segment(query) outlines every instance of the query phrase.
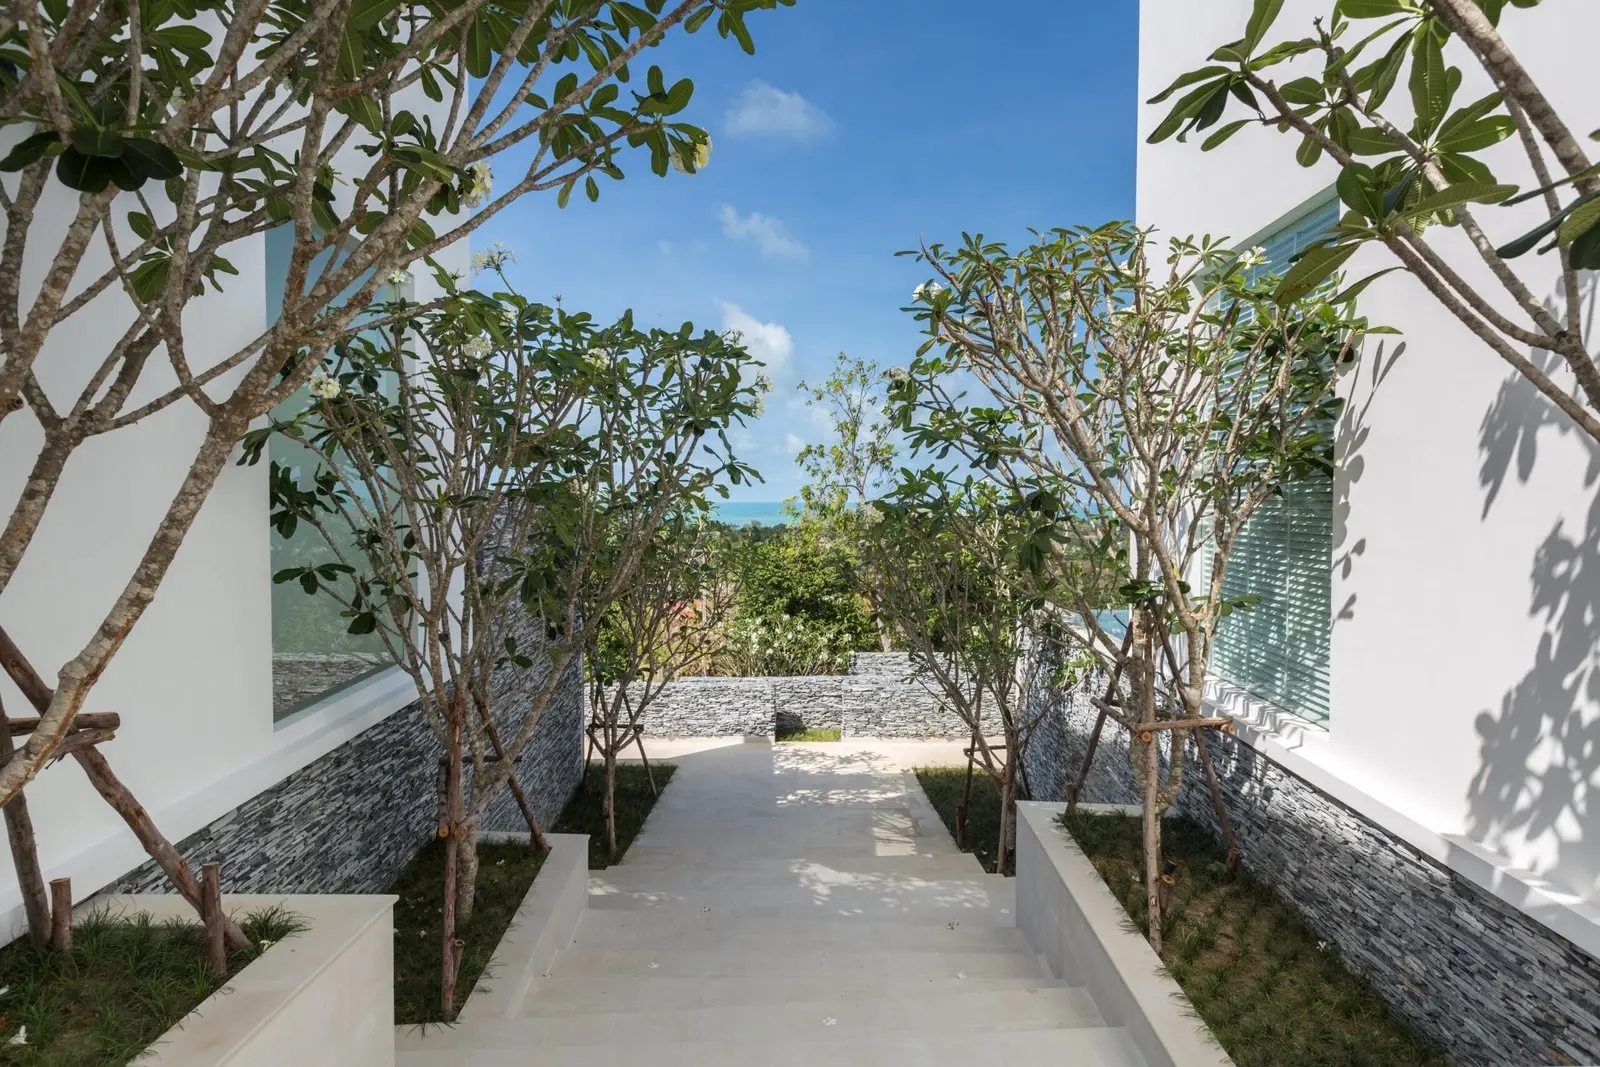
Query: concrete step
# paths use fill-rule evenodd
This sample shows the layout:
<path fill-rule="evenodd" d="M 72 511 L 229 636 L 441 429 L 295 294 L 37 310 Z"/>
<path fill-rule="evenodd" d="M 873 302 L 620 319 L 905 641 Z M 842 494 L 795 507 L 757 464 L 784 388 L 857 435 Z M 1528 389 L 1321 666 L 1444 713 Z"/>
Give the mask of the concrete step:
<path fill-rule="evenodd" d="M 1103 1026 L 1103 1020 L 1086 990 L 1071 987 L 1011 990 L 975 990 L 942 994 L 917 994 L 855 1002 L 825 1001 L 793 1001 L 773 1010 L 735 1006 L 536 1017 L 471 1022 L 439 1036 L 409 1028 L 398 1036 L 397 1048 L 506 1049 L 579 1045 L 615 1045 L 690 1041 L 801 1040 L 835 1040 L 896 1033 L 1062 1029 Z"/>
<path fill-rule="evenodd" d="M 766 950 L 746 947 L 698 949 L 585 948 L 581 945 L 558 953 L 549 975 L 556 979 L 613 975 L 642 978 L 663 977 L 691 977 L 780 976 L 811 977 L 823 984 L 844 973 L 879 977 L 885 981 L 931 978 L 1048 978 L 1036 957 L 1018 952 L 962 952 L 825 949 Z"/>
<path fill-rule="evenodd" d="M 772 887 L 777 888 L 800 887 L 824 893 L 846 888 L 865 890 L 877 893 L 900 894 L 935 887 L 944 892 L 967 894 L 987 892 L 991 877 L 980 869 L 969 868 L 957 877 L 928 877 L 904 871 L 858 872 L 838 869 L 827 864 L 803 862 L 729 869 L 645 869 L 620 866 L 590 873 L 591 892 L 652 891 L 687 893 Z"/>
<path fill-rule="evenodd" d="M 761 886 L 732 889 L 684 890 L 674 891 L 601 886 L 590 888 L 588 907 L 594 910 L 660 910 L 768 917 L 830 917 L 842 919 L 891 919 L 980 921 L 1012 925 L 1016 893 L 1011 880 L 992 875 L 980 879 L 903 884 L 853 884 L 805 886 Z"/>
<path fill-rule="evenodd" d="M 778 918 L 755 918 L 715 913 L 615 910 L 587 912 L 571 943 L 586 948 L 641 948 L 672 949 L 742 947 L 769 949 L 798 946 L 817 948 L 852 948 L 862 951 L 1027 951 L 1027 947 L 1015 927 L 932 920 L 928 922 Z"/>
<path fill-rule="evenodd" d="M 1012 990 L 1068 988 L 1068 983 L 1052 979 L 1024 978 L 976 978 L 932 977 L 919 980 L 885 981 L 882 977 L 841 974 L 820 985 L 815 978 L 777 975 L 710 978 L 674 977 L 637 978 L 617 976 L 589 978 L 537 978 L 517 1011 L 520 1016 L 537 1017 L 684 1010 L 707 1007 L 739 1007 L 764 1015 L 796 1002 L 848 1005 L 911 996 L 937 996 Z"/>
<path fill-rule="evenodd" d="M 837 851 L 830 855 L 809 854 L 802 858 L 738 858 L 720 863 L 714 869 L 673 855 L 660 855 L 642 860 L 631 849 L 623 863 L 606 870 L 607 875 L 640 874 L 648 872 L 670 882 L 687 874 L 704 874 L 708 871 L 750 873 L 773 872 L 810 873 L 822 871 L 850 874 L 892 875 L 906 874 L 927 879 L 980 877 L 987 873 L 972 855 L 961 853 L 928 853 L 904 855 L 880 855 L 865 851 L 851 852 Z"/>
<path fill-rule="evenodd" d="M 777 1041 L 761 1038 L 747 1040 L 662 1042 L 613 1045 L 579 1045 L 461 1050 L 443 1055 L 426 1044 L 396 1053 L 396 1067 L 438 1067 L 446 1062 L 455 1067 L 751 1067 L 814 1067 L 821 1062 L 833 1067 L 881 1067 L 900 1064 L 921 1067 L 964 1067 L 972 1063 L 1040 1062 L 1062 1067 L 1146 1067 L 1121 1028 L 1087 1027 L 1074 1029 L 908 1033 L 828 1039 L 823 1037 Z M 452 1032 L 438 1027 L 429 1034 L 447 1035 Z"/>

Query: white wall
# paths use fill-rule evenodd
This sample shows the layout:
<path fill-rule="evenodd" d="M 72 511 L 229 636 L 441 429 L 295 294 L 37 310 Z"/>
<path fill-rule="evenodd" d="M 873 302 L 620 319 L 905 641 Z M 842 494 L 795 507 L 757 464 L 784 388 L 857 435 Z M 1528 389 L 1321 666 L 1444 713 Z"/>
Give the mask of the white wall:
<path fill-rule="evenodd" d="M 1600 889 L 1600 796 L 1589 798 L 1600 767 L 1600 495 L 1600 448 L 1579 434 L 1406 274 L 1394 274 L 1367 290 L 1361 311 L 1404 332 L 1405 352 L 1374 390 L 1378 353 L 1373 349 L 1346 387 L 1351 405 L 1341 432 L 1333 581 L 1332 708 L 1327 730 L 1267 731 L 1277 741 L 1343 787 L 1353 805 L 1451 845 L 1491 849 L 1506 866 L 1528 868 L 1560 890 L 1591 901 Z M 1332 183 L 1336 168 L 1327 162 L 1309 171 L 1293 162 L 1294 139 L 1270 129 L 1246 129 L 1221 149 L 1203 155 L 1197 143 L 1143 144 L 1166 107 L 1140 108 L 1137 219 L 1171 232 L 1253 236 Z M 1576 132 L 1600 127 L 1585 44 L 1600 31 L 1600 4 L 1555 0 L 1531 11 L 1506 8 L 1507 37 Z M 1202 66 L 1212 48 L 1242 35 L 1251 0 L 1142 0 L 1139 93 L 1147 101 L 1182 71 Z M 1288 0 L 1271 40 L 1303 35 L 1331 0 Z M 1531 206 L 1480 211 L 1492 236 L 1503 241 L 1523 232 L 1538 215 Z M 1513 139 L 1487 158 L 1499 179 L 1532 186 Z M 1552 293 L 1557 278 L 1548 256 L 1517 264 L 1536 293 Z M 1458 232 L 1441 236 L 1441 246 L 1474 279 L 1487 275 Z M 1468 75 L 1456 103 L 1478 99 L 1489 87 L 1467 55 L 1453 57 Z M 1375 247 L 1351 262 L 1352 277 L 1393 263 L 1385 249 Z"/>
<path fill-rule="evenodd" d="M 103 753 L 171 840 L 178 841 L 414 698 L 410 683 L 394 670 L 344 692 L 326 704 L 274 724 L 271 676 L 270 537 L 265 462 L 254 467 L 228 466 L 179 552 L 155 600 L 92 693 L 85 710 L 119 712 L 123 725 Z M 0 622 L 48 681 L 84 644 L 124 585 L 190 463 L 206 425 L 199 411 L 185 401 L 142 423 L 89 442 L 74 456 L 22 566 L 0 600 Z M 47 877 L 71 876 L 80 899 L 147 858 L 118 816 L 92 792 L 74 760 L 48 767 L 26 791 Z M 199 371 L 259 334 L 268 323 L 263 237 L 224 250 L 239 271 L 219 296 L 210 294 L 189 304 L 184 323 L 191 362 Z M 57 404 L 69 404 L 134 312 L 116 287 L 53 333 L 36 367 L 41 383 Z M 26 409 L 0 421 L 0 514 L 8 515 L 36 455 L 41 432 Z M 0 943 L 22 929 L 15 875 L 9 862 L 0 860 Z M 45 226 L 64 227 L 77 202 L 54 182 L 29 245 L 46 248 Z M 130 406 L 171 386 L 171 372 L 158 350 Z M 11 716 L 31 714 L 19 693 L 0 675 L 0 698 Z M 108 261 L 102 243 L 80 273 L 80 285 L 98 275 Z M 36 291 L 44 257 L 29 255 L 22 292 Z M 446 267 L 466 271 L 465 245 L 440 257 Z M 432 277 L 415 270 L 418 299 L 434 296 Z M 436 108 L 419 93 L 414 109 Z M 368 157 L 351 154 L 351 165 L 365 165 Z"/>

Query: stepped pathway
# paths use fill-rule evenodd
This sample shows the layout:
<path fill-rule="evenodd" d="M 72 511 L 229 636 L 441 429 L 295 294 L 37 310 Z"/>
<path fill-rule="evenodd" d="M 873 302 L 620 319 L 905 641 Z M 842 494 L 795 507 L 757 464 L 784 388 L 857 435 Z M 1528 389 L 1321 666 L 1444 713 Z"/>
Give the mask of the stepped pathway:
<path fill-rule="evenodd" d="M 672 759 L 680 768 L 622 864 L 591 876 L 588 909 L 574 938 L 509 1019 L 468 1023 L 401 1045 L 398 1067 L 580 1067 L 788 1065 L 968 1065 L 975 1062 L 1048 1062 L 1059 1067 L 1144 1067 L 1124 1032 L 1105 1025 L 1087 990 L 1052 976 L 1014 929 L 1014 886 L 958 852 L 909 771 L 917 764 L 959 761 L 958 744 L 845 742 L 813 744 L 658 745 L 653 757 Z"/>

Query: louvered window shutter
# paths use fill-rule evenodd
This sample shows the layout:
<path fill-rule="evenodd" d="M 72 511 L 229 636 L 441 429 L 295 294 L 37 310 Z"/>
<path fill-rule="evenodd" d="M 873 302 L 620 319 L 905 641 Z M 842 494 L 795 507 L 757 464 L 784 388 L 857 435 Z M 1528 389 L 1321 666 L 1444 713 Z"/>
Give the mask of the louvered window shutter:
<path fill-rule="evenodd" d="M 1323 474 L 1284 486 L 1282 495 L 1269 500 L 1250 518 L 1236 540 L 1224 584 L 1225 597 L 1256 596 L 1261 600 L 1252 610 L 1234 612 L 1219 623 L 1211 665 L 1212 673 L 1287 711 L 1320 722 L 1329 716 L 1329 666 L 1331 637 L 1332 479 Z M 1262 242 L 1267 258 L 1261 272 L 1280 275 L 1288 269 L 1291 258 L 1338 223 L 1338 201 L 1333 201 L 1304 215 Z"/>

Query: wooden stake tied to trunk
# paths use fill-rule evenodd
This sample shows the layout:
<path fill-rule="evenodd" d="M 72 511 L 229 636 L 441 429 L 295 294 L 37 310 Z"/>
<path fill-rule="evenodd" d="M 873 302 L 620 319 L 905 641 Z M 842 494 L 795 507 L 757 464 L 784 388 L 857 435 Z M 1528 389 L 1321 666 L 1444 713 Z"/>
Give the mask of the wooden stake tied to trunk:
<path fill-rule="evenodd" d="M 162 835 L 141 803 L 117 777 L 96 745 L 110 739 L 120 719 L 114 714 L 76 716 L 72 729 L 55 754 L 73 756 L 84 770 L 97 792 L 120 814 L 151 857 L 156 861 L 183 897 L 203 916 L 201 889 L 180 852 Z M 54 693 L 0 627 L 0 663 L 41 717 L 47 712 Z M 227 945 L 239 949 L 250 947 L 249 939 L 231 918 L 224 918 Z M 7 720 L 7 740 L 22 723 L 24 732 L 31 732 L 38 720 Z M 85 719 L 95 728 L 77 729 Z"/>

